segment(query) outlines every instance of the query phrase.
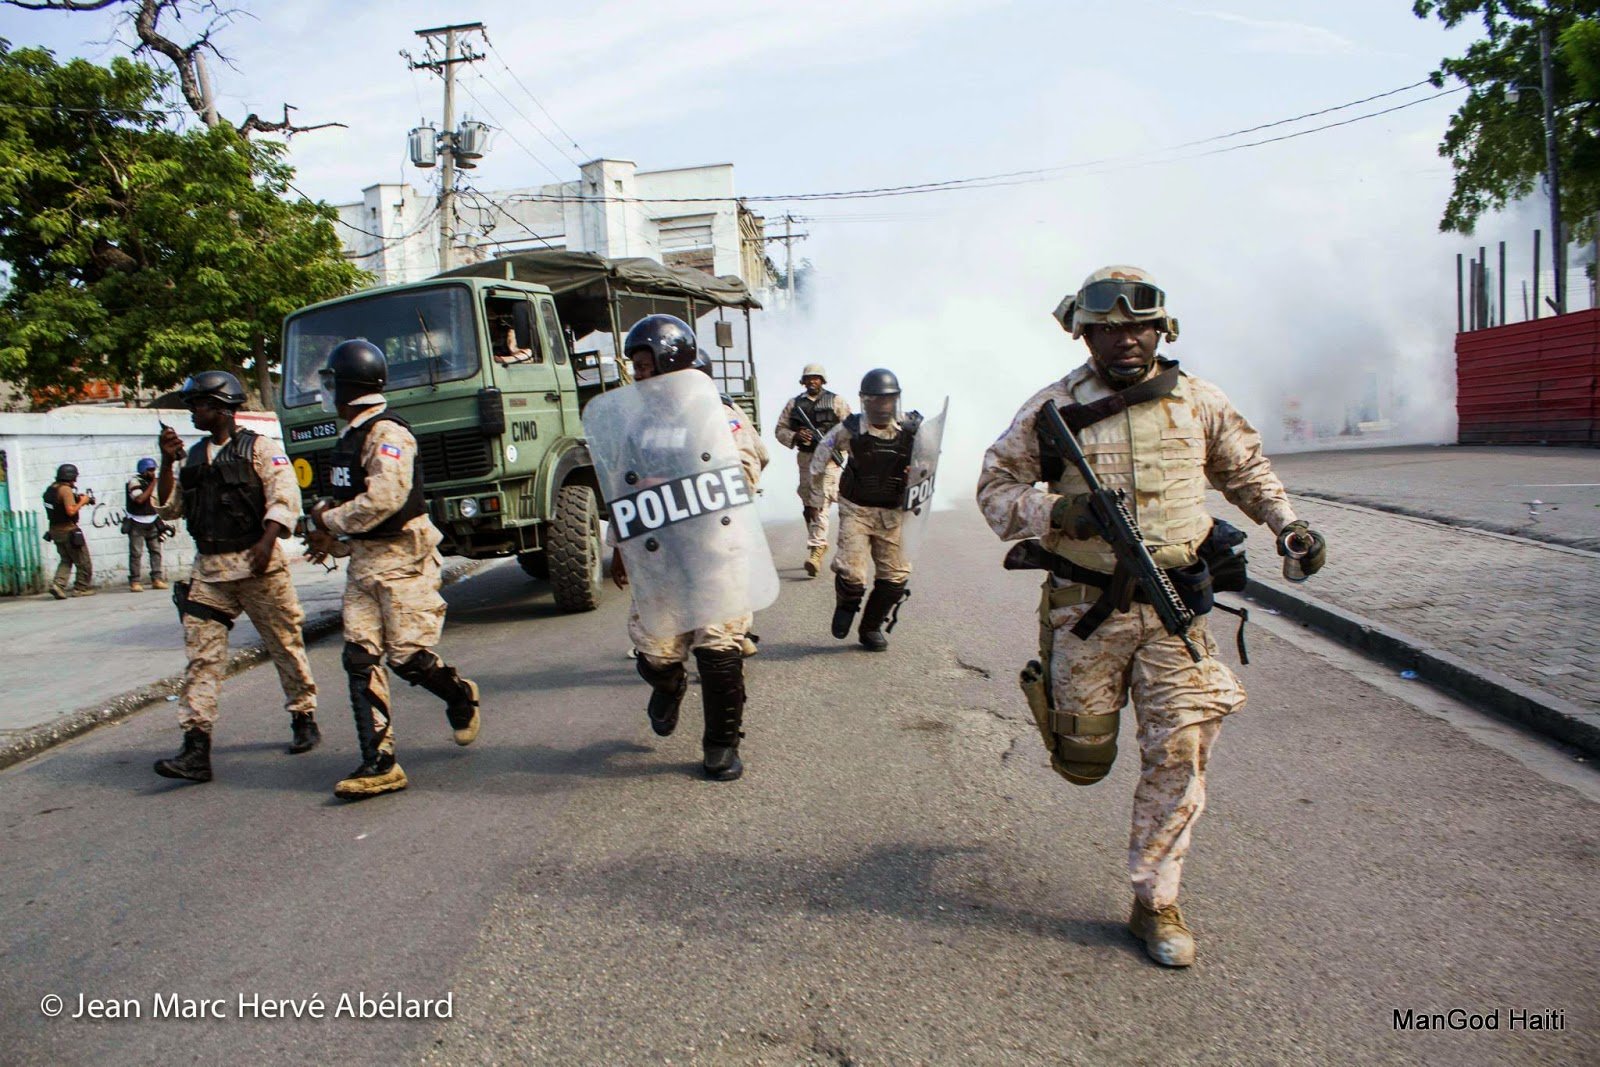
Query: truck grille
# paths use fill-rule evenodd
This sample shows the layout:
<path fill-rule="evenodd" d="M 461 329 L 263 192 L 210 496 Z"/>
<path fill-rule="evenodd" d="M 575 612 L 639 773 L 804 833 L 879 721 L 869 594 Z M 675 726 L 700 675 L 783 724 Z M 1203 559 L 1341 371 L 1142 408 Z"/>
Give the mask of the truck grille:
<path fill-rule="evenodd" d="M 425 486 L 451 481 L 480 477 L 489 474 L 493 466 L 493 454 L 490 441 L 477 428 L 470 427 L 419 437 L 419 448 Z M 309 497 L 330 496 L 331 449 L 322 449 L 308 455 L 314 465 L 315 479 L 313 487 L 307 491 Z"/>

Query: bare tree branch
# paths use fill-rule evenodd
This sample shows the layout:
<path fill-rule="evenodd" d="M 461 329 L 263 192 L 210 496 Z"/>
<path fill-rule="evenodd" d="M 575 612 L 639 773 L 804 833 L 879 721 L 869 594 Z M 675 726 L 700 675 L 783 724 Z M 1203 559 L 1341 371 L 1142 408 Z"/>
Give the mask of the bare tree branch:
<path fill-rule="evenodd" d="M 39 0 L 39 2 L 28 2 L 28 0 L 3 0 L 7 5 L 27 10 L 49 10 L 88 11 L 101 10 L 124 1 L 122 0 Z"/>
<path fill-rule="evenodd" d="M 282 133 L 290 136 L 294 134 L 332 127 L 347 128 L 346 124 L 338 122 L 329 122 L 308 126 L 296 126 L 291 123 L 289 112 L 297 109 L 292 105 L 284 104 L 284 118 L 281 122 L 267 122 L 252 112 L 238 128 L 239 133 L 247 138 L 251 132 Z"/>

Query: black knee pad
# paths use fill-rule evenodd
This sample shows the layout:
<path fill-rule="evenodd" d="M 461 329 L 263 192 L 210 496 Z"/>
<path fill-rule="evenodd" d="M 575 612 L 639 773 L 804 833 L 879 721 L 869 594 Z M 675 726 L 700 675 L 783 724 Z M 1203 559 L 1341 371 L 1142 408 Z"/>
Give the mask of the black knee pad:
<path fill-rule="evenodd" d="M 842 605 L 853 605 L 858 607 L 866 591 L 865 586 L 848 581 L 843 575 L 835 573 L 835 586 L 838 602 Z"/>
<path fill-rule="evenodd" d="M 731 690 L 735 689 L 742 690 L 743 676 L 743 655 L 741 649 L 701 649 L 693 650 L 703 685 L 712 684 Z"/>
<path fill-rule="evenodd" d="M 364 675 L 380 664 L 382 658 L 377 654 L 369 651 L 363 646 L 347 641 L 344 645 L 342 659 L 343 666 L 346 672 L 353 675 Z"/>
<path fill-rule="evenodd" d="M 635 659 L 637 671 L 641 678 L 653 687 L 659 689 L 672 689 L 685 680 L 686 674 L 683 664 L 676 662 L 664 667 L 656 666 L 644 654 L 638 654 Z"/>
<path fill-rule="evenodd" d="M 414 686 L 420 684 L 435 670 L 441 666 L 442 662 L 436 654 L 430 650 L 424 649 L 403 661 L 397 662 L 391 661 L 391 667 L 397 676 Z"/>

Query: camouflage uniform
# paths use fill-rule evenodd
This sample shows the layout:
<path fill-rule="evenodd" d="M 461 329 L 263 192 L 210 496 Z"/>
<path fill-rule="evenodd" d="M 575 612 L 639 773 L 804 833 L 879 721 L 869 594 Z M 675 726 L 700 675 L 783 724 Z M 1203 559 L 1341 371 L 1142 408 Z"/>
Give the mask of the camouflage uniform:
<path fill-rule="evenodd" d="M 447 607 L 440 593 L 442 559 L 437 549 L 443 538 L 425 512 L 407 520 L 397 535 L 366 539 L 348 536 L 370 531 L 401 511 L 411 495 L 417 443 L 413 433 L 395 421 L 377 422 L 367 435 L 359 459 L 366 476 L 366 487 L 357 497 L 323 511 L 320 523 L 331 533 L 344 537 L 337 554 L 350 558 L 343 604 L 344 656 L 365 757 L 394 755 L 395 743 L 390 688 L 382 657 L 402 678 L 448 700 L 458 743 L 468 744 L 464 686 L 471 689 L 472 718 L 476 717 L 477 688 L 441 662 L 433 650 L 441 637 Z M 347 436 L 386 412 L 386 403 L 365 406 L 341 435 Z M 365 752 L 370 737 L 373 752 Z M 476 722 L 469 729 L 476 736 Z"/>
<path fill-rule="evenodd" d="M 1215 646 L 1201 617 L 1189 633 L 1208 655 L 1195 665 L 1176 636 L 1167 635 L 1152 606 L 1136 602 L 1129 613 L 1113 613 L 1085 641 L 1069 632 L 1101 590 L 1051 577 L 1042 596 L 1041 650 L 1051 662 L 1050 691 L 1058 714 L 1107 715 L 1119 711 L 1132 693 L 1142 766 L 1134 801 L 1128 865 L 1137 901 L 1156 911 L 1175 903 L 1191 831 L 1205 804 L 1205 768 L 1223 718 L 1244 704 L 1245 691 L 1230 671 L 1214 657 Z M 1207 481 L 1255 521 L 1278 531 L 1294 519 L 1285 491 L 1262 453 L 1259 435 L 1213 384 L 1182 375 L 1174 392 L 1091 425 L 1078 434 L 1088 460 L 1107 489 L 1124 488 L 1156 563 L 1166 569 L 1192 564 L 1211 524 L 1203 503 Z M 1035 416 L 1046 401 L 1059 405 L 1090 402 L 1112 393 L 1088 363 L 1032 396 L 986 454 L 976 496 L 987 522 L 1002 539 L 1042 537 L 1045 547 L 1083 567 L 1109 574 L 1116 564 L 1109 545 L 1101 539 L 1074 540 L 1051 528 L 1051 513 L 1059 499 L 1087 491 L 1082 478 L 1069 463 L 1061 480 L 1043 489 Z M 1114 745 L 1117 739 L 1075 735 L 1077 739 Z"/>
<path fill-rule="evenodd" d="M 638 654 L 657 670 L 667 670 L 686 661 L 693 650 L 724 651 L 741 649 L 754 617 L 749 614 L 676 635 L 658 635 L 647 632 L 640 619 L 636 604 L 631 604 L 628 626 L 629 636 Z M 759 435 L 737 408 L 724 404 L 745 476 L 753 492 L 770 457 Z M 607 542 L 615 544 L 614 527 L 607 527 Z"/>
<path fill-rule="evenodd" d="M 195 558 L 187 598 L 231 619 L 244 612 L 256 627 L 276 668 L 290 714 L 315 712 L 317 692 L 306 655 L 302 628 L 305 619 L 281 546 L 274 541 L 267 571 L 258 577 L 252 573 L 247 552 L 203 553 Z M 188 661 L 178 709 L 182 728 L 210 734 L 218 714 L 218 698 L 228 655 L 228 628 L 221 620 L 182 614 Z M 279 441 L 256 437 L 250 462 L 262 485 L 266 507 L 263 521 L 275 522 L 292 531 L 299 512 L 300 493 L 289 461 Z M 183 517 L 183 490 L 176 480 L 170 497 L 158 508 L 161 519 L 176 520 Z M 208 462 L 217 447 L 207 442 Z"/>
<path fill-rule="evenodd" d="M 840 497 L 838 502 L 840 517 L 839 539 L 831 568 L 841 579 L 855 586 L 864 586 L 872 579 L 902 584 L 909 580 L 912 568 L 902 549 L 902 530 L 905 514 L 901 509 L 864 506 Z M 833 454 L 849 455 L 851 438 L 848 428 L 842 423 L 827 434 L 812 456 L 811 469 L 816 477 L 829 468 L 836 480 L 840 469 Z M 901 423 L 897 418 L 884 428 L 867 425 L 866 433 L 889 441 L 900 433 Z"/>
<path fill-rule="evenodd" d="M 804 393 L 790 399 L 780 413 L 774 432 L 777 442 L 784 447 L 796 449 L 798 472 L 797 492 L 807 513 L 808 547 L 825 549 L 828 545 L 829 509 L 837 501 L 840 469 L 836 464 L 824 466 L 819 473 L 812 462 L 820 446 L 804 451 L 796 440 L 796 431 L 789 425 L 796 403 Z M 851 414 L 849 403 L 836 393 L 833 399 L 833 410 L 841 422 Z"/>

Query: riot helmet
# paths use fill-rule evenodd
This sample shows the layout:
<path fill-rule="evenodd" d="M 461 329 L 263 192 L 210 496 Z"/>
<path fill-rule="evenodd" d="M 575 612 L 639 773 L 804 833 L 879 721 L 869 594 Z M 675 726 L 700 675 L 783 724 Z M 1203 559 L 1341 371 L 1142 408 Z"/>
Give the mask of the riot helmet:
<path fill-rule="evenodd" d="M 157 469 L 157 462 L 152 458 L 146 457 L 140 459 L 136 466 L 136 472 L 140 475 L 153 474 Z"/>
<path fill-rule="evenodd" d="M 623 354 L 635 363 L 635 378 L 644 378 L 686 369 L 700 369 L 709 376 L 711 372 L 710 362 L 699 349 L 694 331 L 686 322 L 674 316 L 663 314 L 652 314 L 636 322 L 626 336 L 623 346 Z M 644 375 L 639 374 L 638 353 L 649 353 L 648 370 Z"/>
<path fill-rule="evenodd" d="M 888 369 L 878 368 L 869 371 L 862 379 L 859 392 L 861 405 L 868 422 L 875 426 L 887 426 L 899 417 L 901 410 L 900 403 L 901 389 L 896 375 Z"/>
<path fill-rule="evenodd" d="M 324 409 L 337 414 L 339 407 L 350 404 L 368 395 L 383 392 L 387 377 L 387 359 L 380 348 L 364 338 L 356 338 L 342 342 L 331 350 L 326 363 L 320 371 L 322 404 Z"/>
<path fill-rule="evenodd" d="M 230 408 L 236 409 L 243 406 L 248 398 L 239 379 L 230 372 L 219 370 L 208 370 L 189 377 L 184 383 L 180 391 L 181 402 L 187 407 L 192 408 L 199 402 L 208 401 Z"/>
<path fill-rule="evenodd" d="M 55 480 L 60 483 L 70 484 L 75 483 L 79 476 L 79 470 L 74 464 L 68 463 L 59 465 L 55 476 Z"/>

